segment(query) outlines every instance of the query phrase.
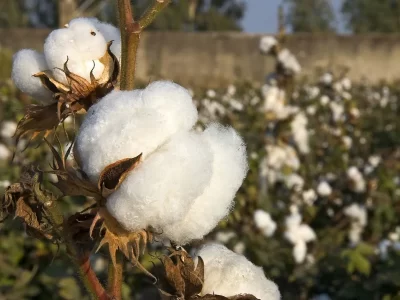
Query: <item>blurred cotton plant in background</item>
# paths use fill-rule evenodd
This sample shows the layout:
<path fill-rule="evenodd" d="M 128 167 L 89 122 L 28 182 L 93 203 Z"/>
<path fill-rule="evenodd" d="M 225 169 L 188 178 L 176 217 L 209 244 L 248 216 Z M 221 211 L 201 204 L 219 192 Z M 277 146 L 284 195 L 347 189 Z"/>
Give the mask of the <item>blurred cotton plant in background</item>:
<path fill-rule="evenodd" d="M 233 128 L 202 118 L 203 131 L 198 125 L 198 112 L 190 92 L 178 84 L 167 81 L 156 81 L 141 89 L 134 89 L 134 75 L 138 42 L 142 31 L 170 1 L 157 0 L 138 21 L 133 20 L 131 1 L 118 1 L 121 33 L 113 26 L 94 19 L 81 18 L 70 21 L 64 28 L 52 31 L 45 41 L 43 54 L 25 48 L 13 56 L 12 79 L 21 91 L 38 100 L 39 104 L 29 104 L 18 125 L 11 120 L 2 123 L 1 130 L 2 145 L 0 160 L 5 161 L 13 155 L 15 162 L 24 166 L 14 184 L 6 178 L 0 185 L 5 191 L 1 206 L 2 218 L 12 216 L 23 224 L 27 235 L 65 247 L 63 254 L 71 259 L 90 297 L 97 299 L 122 299 L 125 259 L 143 275 L 153 279 L 153 289 L 164 299 L 280 299 L 279 287 L 265 277 L 263 269 L 255 266 L 242 256 L 220 246 L 204 246 L 194 260 L 182 246 L 202 239 L 216 227 L 234 209 L 234 198 L 248 171 L 246 146 L 242 138 Z M 19 161 L 23 155 L 19 145 L 26 143 L 25 148 L 30 149 L 28 140 L 45 141 L 45 157 L 51 166 L 43 168 L 44 162 L 33 164 L 28 160 Z M 236 86 L 229 86 L 222 100 L 227 107 L 228 115 L 244 111 L 244 104 L 236 98 Z M 218 119 L 212 100 L 217 94 L 209 89 L 205 103 L 210 119 Z M 148 255 L 147 248 L 160 251 L 152 254 L 154 269 L 141 262 L 143 256 Z M 97 254 L 100 250 L 108 262 L 107 287 L 102 282 L 104 262 Z M 68 132 L 69 117 L 75 118 L 71 126 L 80 128 L 72 137 Z M 236 253 L 244 253 L 245 243 L 238 242 L 235 247 Z M 132 297 L 139 296 L 146 288 L 139 286 L 139 291 L 129 290 Z M 73 203 L 75 197 L 80 197 L 80 204 Z"/>

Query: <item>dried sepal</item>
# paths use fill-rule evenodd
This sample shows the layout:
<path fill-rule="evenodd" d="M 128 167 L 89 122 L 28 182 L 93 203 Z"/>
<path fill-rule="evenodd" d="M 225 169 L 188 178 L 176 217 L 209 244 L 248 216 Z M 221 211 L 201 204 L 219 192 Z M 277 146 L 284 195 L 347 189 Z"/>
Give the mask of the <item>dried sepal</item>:
<path fill-rule="evenodd" d="M 111 216 L 105 208 L 99 208 L 90 228 L 90 235 L 93 239 L 93 234 L 96 229 L 98 229 L 100 233 L 100 242 L 97 251 L 107 244 L 110 256 L 113 264 L 116 265 L 116 254 L 118 250 L 134 265 L 147 275 L 151 277 L 156 281 L 156 278 L 148 271 L 143 267 L 139 261 L 139 257 L 144 251 L 148 243 L 152 241 L 153 237 L 152 232 L 144 229 L 136 232 L 129 232 L 122 227 L 115 218 Z"/>
<path fill-rule="evenodd" d="M 61 121 L 63 121 L 66 117 L 66 115 L 63 115 L 59 118 L 57 115 L 57 102 L 49 105 L 44 106 L 40 105 L 31 105 L 27 106 L 25 113 L 23 117 L 18 123 L 16 131 L 14 135 L 16 138 L 16 143 L 18 143 L 21 138 L 31 133 L 30 141 L 34 139 L 41 134 L 45 137 L 47 137 L 51 131 L 55 129 Z"/>
<path fill-rule="evenodd" d="M 99 191 L 95 185 L 90 182 L 82 171 L 76 168 L 70 167 L 67 162 L 68 156 L 70 155 L 73 144 L 71 144 L 64 155 L 61 149 L 59 153 L 51 143 L 46 139 L 44 139 L 46 143 L 50 149 L 53 155 L 53 161 L 51 166 L 52 170 L 51 172 L 57 176 L 58 181 L 52 184 L 59 190 L 60 190 L 63 196 L 83 196 L 92 197 L 99 201 L 102 199 Z"/>
<path fill-rule="evenodd" d="M 98 183 L 98 189 L 100 190 L 103 197 L 107 197 L 119 187 L 128 174 L 136 168 L 140 162 L 142 155 L 141 154 L 133 158 L 128 158 L 120 160 L 108 166 L 101 172 Z"/>
<path fill-rule="evenodd" d="M 169 256 L 165 256 L 162 260 L 165 273 L 165 279 L 167 286 L 164 288 L 170 292 L 161 291 L 166 295 L 172 296 L 178 299 L 194 299 L 201 292 L 204 281 L 204 263 L 201 257 L 198 258 L 197 267 L 194 261 L 186 251 L 183 248 L 179 247 L 176 249 L 170 249 L 171 253 Z"/>

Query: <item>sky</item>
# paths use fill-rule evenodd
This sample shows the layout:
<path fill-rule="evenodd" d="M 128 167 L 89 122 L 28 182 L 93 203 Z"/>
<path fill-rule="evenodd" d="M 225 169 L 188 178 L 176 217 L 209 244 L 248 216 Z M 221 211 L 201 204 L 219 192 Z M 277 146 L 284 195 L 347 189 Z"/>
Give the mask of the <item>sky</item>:
<path fill-rule="evenodd" d="M 243 26 L 245 31 L 251 33 L 275 33 L 277 30 L 278 21 L 277 20 L 277 15 L 279 4 L 283 2 L 282 0 L 244 0 L 247 4 L 247 10 L 243 22 Z M 335 9 L 337 13 L 339 13 L 342 0 L 331 0 Z M 339 19 L 338 22 L 339 32 L 344 32 L 343 23 Z"/>

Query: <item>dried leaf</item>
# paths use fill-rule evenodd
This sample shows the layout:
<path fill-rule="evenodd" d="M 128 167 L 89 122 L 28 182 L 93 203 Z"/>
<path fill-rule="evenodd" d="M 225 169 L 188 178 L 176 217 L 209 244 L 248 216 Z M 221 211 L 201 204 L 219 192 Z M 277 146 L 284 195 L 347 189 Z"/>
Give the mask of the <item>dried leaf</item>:
<path fill-rule="evenodd" d="M 54 222 L 48 218 L 46 211 L 46 205 L 53 203 L 55 199 L 53 195 L 49 192 L 40 188 L 41 178 L 40 173 L 32 168 L 28 169 L 25 169 L 21 177 L 21 182 L 12 184 L 6 191 L 1 204 L 1 211 L 7 215 L 14 215 L 14 218 L 20 219 L 24 224 L 28 234 L 37 238 L 42 238 L 51 240 L 55 240 L 56 237 L 53 226 Z"/>
<path fill-rule="evenodd" d="M 140 162 L 142 154 L 141 154 L 133 158 L 128 158 L 120 160 L 108 166 L 101 172 L 98 183 L 98 189 L 102 192 L 103 197 L 107 197 L 118 188 L 129 173 L 134 169 L 135 169 Z"/>

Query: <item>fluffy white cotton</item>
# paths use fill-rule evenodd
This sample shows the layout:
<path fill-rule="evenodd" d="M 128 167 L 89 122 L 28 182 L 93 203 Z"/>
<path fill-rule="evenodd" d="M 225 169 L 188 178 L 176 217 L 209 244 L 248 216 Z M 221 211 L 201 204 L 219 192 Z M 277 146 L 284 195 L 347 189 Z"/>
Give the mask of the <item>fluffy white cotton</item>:
<path fill-rule="evenodd" d="M 164 228 L 164 235 L 179 244 L 185 244 L 194 239 L 200 239 L 214 228 L 222 218 L 228 214 L 233 204 L 233 199 L 243 180 L 247 172 L 248 168 L 245 145 L 240 136 L 231 128 L 213 124 L 206 129 L 203 134 L 211 148 L 213 155 L 212 177 L 210 182 L 204 191 L 204 193 L 195 200 L 189 211 L 181 221 Z"/>
<path fill-rule="evenodd" d="M 285 218 L 286 230 L 283 236 L 294 246 L 293 251 L 293 256 L 297 264 L 304 262 L 307 252 L 307 247 L 306 243 L 310 242 L 316 239 L 316 235 L 314 231 L 310 226 L 306 224 L 302 224 L 302 218 L 298 211 L 298 208 L 295 206 L 291 206 L 291 214 Z"/>
<path fill-rule="evenodd" d="M 84 21 L 82 22 L 88 21 L 92 23 L 105 39 L 106 43 L 113 41 L 111 48 L 112 53 L 117 57 L 120 62 L 121 52 L 121 37 L 119 29 L 112 25 L 107 23 L 102 22 L 95 18 L 79 18 L 72 20 L 68 25 L 68 27 L 75 26 L 77 22 L 79 22 Z"/>
<path fill-rule="evenodd" d="M 322 83 L 326 85 L 331 85 L 333 81 L 333 74 L 329 72 L 325 73 L 321 76 L 320 81 Z"/>
<path fill-rule="evenodd" d="M 278 44 L 278 42 L 275 37 L 271 36 L 265 36 L 260 39 L 259 48 L 262 54 L 269 54 L 272 48 Z"/>
<path fill-rule="evenodd" d="M 300 166 L 300 161 L 298 157 L 294 148 L 287 145 L 283 146 L 271 145 L 266 146 L 267 158 L 266 162 L 268 166 L 276 170 L 281 169 L 285 166 L 289 167 L 293 170 L 298 170 Z"/>
<path fill-rule="evenodd" d="M 13 137 L 17 127 L 17 123 L 16 123 L 13 121 L 3 121 L 1 124 L 0 136 L 4 139 L 10 139 Z"/>
<path fill-rule="evenodd" d="M 13 57 L 12 73 L 11 76 L 13 81 L 18 89 L 34 98 L 36 100 L 42 103 L 48 103 L 52 101 L 52 93 L 43 86 L 39 78 L 33 77 L 33 75 L 39 72 L 44 71 L 49 69 L 44 56 L 36 51 L 28 49 L 23 49 L 16 53 Z"/>
<path fill-rule="evenodd" d="M 255 266 L 243 256 L 236 254 L 225 247 L 221 245 L 214 244 L 210 244 L 203 247 L 198 254 L 203 260 L 205 265 L 205 274 L 204 283 L 201 295 L 212 294 L 229 297 L 241 294 L 250 294 L 261 300 L 279 300 L 281 296 L 276 284 L 266 278 L 262 268 Z"/>
<path fill-rule="evenodd" d="M 321 196 L 326 197 L 332 194 L 332 189 L 328 182 L 324 181 L 322 181 L 318 184 L 317 189 L 317 193 Z"/>
<path fill-rule="evenodd" d="M 292 189 L 298 192 L 299 192 L 303 189 L 305 182 L 303 178 L 298 174 L 296 173 L 292 173 L 292 174 L 285 176 L 284 177 L 284 181 L 288 189 Z"/>
<path fill-rule="evenodd" d="M 303 263 L 306 257 L 307 251 L 307 246 L 305 242 L 304 241 L 300 241 L 294 245 L 293 250 L 293 256 L 295 260 L 295 262 L 299 264 Z"/>
<path fill-rule="evenodd" d="M 278 59 L 279 63 L 281 63 L 284 69 L 289 72 L 295 74 L 297 74 L 301 72 L 301 67 L 295 56 L 287 49 L 282 49 L 278 54 Z"/>
<path fill-rule="evenodd" d="M 172 139 L 153 153 L 128 175 L 119 188 L 107 200 L 107 209 L 128 231 L 135 231 L 152 226 L 158 231 L 162 232 L 166 226 L 183 219 L 196 198 L 200 196 L 209 182 L 212 175 L 212 154 L 209 146 L 201 134 L 192 132 L 185 132 L 175 135 Z"/>
<path fill-rule="evenodd" d="M 366 226 L 367 224 L 367 211 L 365 207 L 359 204 L 354 203 L 344 209 L 344 214 L 351 218 L 352 218 L 353 221 L 358 223 L 363 226 Z"/>
<path fill-rule="evenodd" d="M 4 144 L 0 144 L 0 160 L 6 160 L 11 157 L 11 152 Z"/>
<path fill-rule="evenodd" d="M 277 227 L 277 226 L 276 222 L 272 219 L 269 213 L 259 209 L 254 212 L 254 216 L 253 216 L 256 227 L 267 237 L 269 237 L 273 235 Z"/>
<path fill-rule="evenodd" d="M 291 123 L 291 128 L 293 136 L 293 138 L 299 150 L 302 154 L 306 154 L 310 152 L 309 141 L 309 136 L 307 127 L 308 123 L 308 120 L 306 116 L 303 112 L 297 114 L 294 118 Z"/>
<path fill-rule="evenodd" d="M 350 149 L 352 146 L 353 141 L 351 137 L 349 136 L 343 136 L 342 140 L 344 145 L 346 149 Z"/>
<path fill-rule="evenodd" d="M 66 83 L 66 78 L 64 72 L 55 68 L 63 68 L 64 63 L 68 60 L 68 67 L 70 71 L 90 81 L 90 72 L 93 68 L 93 75 L 97 78 L 101 75 L 104 69 L 104 65 L 98 60 L 105 55 L 107 48 L 106 40 L 93 23 L 92 19 L 79 18 L 71 21 L 68 27 L 52 31 L 45 41 L 44 48 L 44 52 L 48 66 L 53 70 L 53 75 L 58 81 Z"/>
<path fill-rule="evenodd" d="M 353 191 L 357 193 L 361 193 L 365 192 L 366 188 L 366 182 L 361 172 L 356 167 L 352 166 L 347 171 L 347 177 L 350 179 L 351 183 L 350 187 Z"/>
<path fill-rule="evenodd" d="M 90 108 L 76 138 L 75 154 L 83 170 L 93 182 L 97 182 L 99 174 L 108 165 L 125 158 L 134 157 L 142 153 L 144 159 L 177 132 L 190 130 L 197 120 L 197 111 L 187 90 L 180 86 L 171 82 L 163 81 L 151 83 L 145 90 L 125 91 L 114 91 L 106 96 L 98 103 Z"/>
<path fill-rule="evenodd" d="M 343 104 L 338 103 L 334 102 L 330 102 L 330 106 L 332 113 L 333 120 L 336 122 L 343 121 L 344 119 L 344 108 Z"/>
<path fill-rule="evenodd" d="M 228 231 L 230 232 L 217 232 L 215 236 L 215 240 L 220 243 L 225 244 L 229 242 L 232 238 L 236 237 L 236 233 L 232 231 Z"/>
<path fill-rule="evenodd" d="M 317 196 L 316 192 L 312 189 L 307 189 L 309 190 L 303 191 L 302 196 L 303 200 L 306 204 L 311 206 L 316 201 L 318 196 Z"/>

